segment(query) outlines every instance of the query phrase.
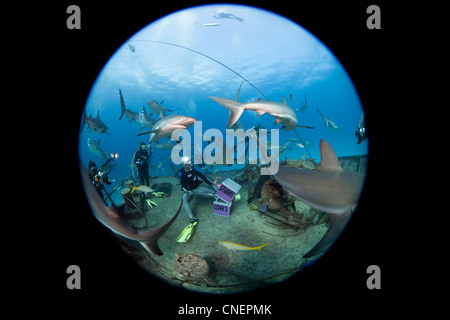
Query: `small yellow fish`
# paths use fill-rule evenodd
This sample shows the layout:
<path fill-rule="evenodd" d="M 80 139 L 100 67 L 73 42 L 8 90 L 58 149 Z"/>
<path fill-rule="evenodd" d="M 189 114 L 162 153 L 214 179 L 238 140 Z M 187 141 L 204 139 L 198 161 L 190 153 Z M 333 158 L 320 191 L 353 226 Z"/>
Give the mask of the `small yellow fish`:
<path fill-rule="evenodd" d="M 244 245 L 239 244 L 232 242 L 224 241 L 220 241 L 219 244 L 231 250 L 237 250 L 242 251 L 257 250 L 262 251 L 261 248 L 272 243 L 268 243 L 255 247 L 251 247 Z"/>
<path fill-rule="evenodd" d="M 135 186 L 130 186 L 132 189 L 131 193 L 132 193 L 136 190 L 139 190 L 144 192 L 149 193 L 153 191 L 153 189 L 145 185 L 139 185 L 141 186 L 133 187 Z"/>

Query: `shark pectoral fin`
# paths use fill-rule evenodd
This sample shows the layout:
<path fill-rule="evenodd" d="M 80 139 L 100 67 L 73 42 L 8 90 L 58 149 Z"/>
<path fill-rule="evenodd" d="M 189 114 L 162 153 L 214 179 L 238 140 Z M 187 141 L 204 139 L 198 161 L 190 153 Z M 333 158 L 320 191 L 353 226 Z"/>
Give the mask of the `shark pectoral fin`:
<path fill-rule="evenodd" d="M 151 133 L 157 133 L 161 130 L 159 129 L 154 129 L 156 130 L 152 130 L 137 134 L 137 136 L 143 135 Z"/>
<path fill-rule="evenodd" d="M 178 133 L 174 132 L 173 131 L 171 138 L 172 139 L 178 144 L 182 143 L 182 141 L 181 141 Z M 159 141 L 158 142 L 159 144 Z"/>
<path fill-rule="evenodd" d="M 339 236 L 342 232 L 347 224 L 351 216 L 351 212 L 347 212 L 342 214 L 329 214 L 330 222 L 330 226 L 329 228 L 323 237 L 309 252 L 305 254 L 303 258 L 308 258 L 322 254 L 329 249 Z"/>
<path fill-rule="evenodd" d="M 301 128 L 314 129 L 314 127 L 299 125 L 297 125 L 297 128 Z"/>
<path fill-rule="evenodd" d="M 146 250 L 156 255 L 161 256 L 163 255 L 163 253 L 160 249 L 158 245 L 156 240 L 153 240 L 149 241 L 139 242 Z"/>

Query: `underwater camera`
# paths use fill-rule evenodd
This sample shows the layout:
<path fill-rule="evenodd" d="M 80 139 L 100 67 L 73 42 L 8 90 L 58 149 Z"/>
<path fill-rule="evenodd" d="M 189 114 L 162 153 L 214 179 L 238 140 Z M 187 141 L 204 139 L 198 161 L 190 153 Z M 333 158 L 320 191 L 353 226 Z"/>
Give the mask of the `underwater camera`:
<path fill-rule="evenodd" d="M 171 285 L 198 292 L 221 294 L 247 291 L 286 280 L 325 254 L 344 230 L 359 201 L 367 170 L 368 138 L 355 140 L 355 126 L 364 114 L 357 92 L 343 66 L 324 44 L 301 26 L 279 15 L 258 8 L 231 4 L 218 4 L 194 7 L 175 12 L 151 23 L 131 36 L 107 61 L 92 87 L 83 112 L 79 137 L 79 152 L 82 182 L 93 214 L 140 267 Z M 185 168 L 178 159 L 184 157 L 194 160 Z M 266 172 L 269 156 L 276 170 Z M 230 130 L 241 138 L 236 141 Z M 89 166 L 94 161 L 102 166 Z"/>

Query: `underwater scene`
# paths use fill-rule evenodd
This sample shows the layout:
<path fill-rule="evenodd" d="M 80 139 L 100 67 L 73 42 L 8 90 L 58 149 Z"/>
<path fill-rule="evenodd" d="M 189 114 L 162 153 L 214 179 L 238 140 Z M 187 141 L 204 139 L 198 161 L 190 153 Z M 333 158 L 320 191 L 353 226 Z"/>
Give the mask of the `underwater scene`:
<path fill-rule="evenodd" d="M 206 5 L 179 11 L 153 22 L 130 37 L 109 59 L 93 84 L 82 115 L 79 137 L 79 153 L 82 182 L 94 216 L 109 230 L 116 243 L 145 270 L 172 285 L 199 292 L 217 294 L 243 292 L 286 280 L 322 256 L 343 232 L 356 207 L 363 188 L 367 168 L 368 138 L 363 109 L 352 81 L 338 60 L 320 40 L 296 23 L 269 11 L 241 5 Z"/>

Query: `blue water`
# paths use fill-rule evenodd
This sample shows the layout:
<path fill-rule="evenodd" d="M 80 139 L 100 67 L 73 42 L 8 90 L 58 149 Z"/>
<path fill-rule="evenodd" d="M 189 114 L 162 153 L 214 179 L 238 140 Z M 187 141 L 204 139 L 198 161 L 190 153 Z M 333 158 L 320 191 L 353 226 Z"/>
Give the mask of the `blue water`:
<path fill-rule="evenodd" d="M 214 58 L 243 76 L 272 101 L 282 102 L 283 95 L 294 110 L 300 107 L 306 94 L 309 108 L 303 112 L 296 112 L 299 125 L 314 126 L 313 130 L 298 128 L 297 132 L 303 140 L 311 142 L 312 146 L 308 148 L 313 158 L 320 161 L 319 140 L 324 139 L 329 142 L 339 156 L 359 155 L 368 153 L 367 140 L 358 145 L 355 135 L 356 126 L 363 113 L 361 104 L 356 91 L 347 73 L 336 57 L 315 37 L 298 25 L 270 12 L 249 7 L 232 5 L 211 5 L 180 11 L 156 21 L 135 34 L 113 54 L 94 83 L 86 104 L 86 112 L 95 116 L 99 110 L 101 120 L 108 126 L 110 134 L 99 134 L 88 131 L 85 126 L 80 136 L 79 149 L 81 160 L 86 165 L 91 158 L 100 166 L 105 160 L 88 153 L 87 138 L 100 139 L 100 147 L 107 152 L 119 154 L 118 167 L 109 174 L 116 181 L 129 175 L 133 153 L 138 148 L 141 141 L 148 143 L 149 135 L 139 136 L 141 126 L 124 117 L 119 121 L 121 111 L 118 90 L 121 89 L 128 109 L 138 112 L 145 106 L 148 114 L 147 100 L 164 101 L 162 106 L 180 114 L 193 117 L 203 122 L 203 131 L 209 128 L 225 129 L 228 122 L 228 110 L 207 97 L 212 96 L 234 99 L 239 86 L 243 82 L 239 98 L 241 102 L 255 101 L 259 98 L 264 98 L 258 91 L 227 68 L 197 53 L 178 47 L 150 41 L 163 41 L 187 47 Z M 275 118 L 267 114 L 257 117 L 254 111 L 245 111 L 239 120 L 247 129 L 260 123 L 268 129 L 282 127 L 280 125 L 273 126 Z M 293 144 L 280 158 L 300 158 L 307 154 L 305 150 Z M 149 175 L 158 176 L 174 175 L 168 161 L 164 161 L 159 170 L 151 169 Z M 151 164 L 156 166 L 171 152 L 154 148 Z M 336 131 L 324 126 L 325 122 L 316 109 L 337 123 L 340 129 Z M 293 131 L 280 130 L 280 146 L 292 137 L 298 138 Z M 214 17 L 215 12 L 229 12 L 244 20 Z M 242 167 L 235 165 L 229 169 L 238 169 Z M 134 53 L 130 48 L 129 43 L 134 47 Z M 159 142 L 168 142 L 168 137 Z M 294 97 L 291 103 L 290 94 Z"/>

